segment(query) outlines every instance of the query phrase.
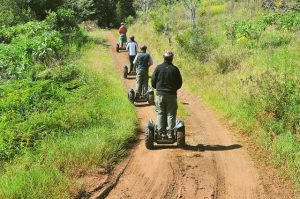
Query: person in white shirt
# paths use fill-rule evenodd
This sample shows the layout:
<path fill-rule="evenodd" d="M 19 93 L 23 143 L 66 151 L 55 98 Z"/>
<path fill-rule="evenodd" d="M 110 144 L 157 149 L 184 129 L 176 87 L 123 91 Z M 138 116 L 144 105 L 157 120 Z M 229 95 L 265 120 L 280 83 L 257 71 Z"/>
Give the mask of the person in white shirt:
<path fill-rule="evenodd" d="M 126 46 L 126 50 L 128 51 L 130 63 L 130 68 L 129 73 L 130 73 L 134 70 L 134 66 L 133 62 L 137 54 L 137 52 L 138 46 L 134 36 L 132 36 L 131 35 L 130 40 L 127 44 Z"/>

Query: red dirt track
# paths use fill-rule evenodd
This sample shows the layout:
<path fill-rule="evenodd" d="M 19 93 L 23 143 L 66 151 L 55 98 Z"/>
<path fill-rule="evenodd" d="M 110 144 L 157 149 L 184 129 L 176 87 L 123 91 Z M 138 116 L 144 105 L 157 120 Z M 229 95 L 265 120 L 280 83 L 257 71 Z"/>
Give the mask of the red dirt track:
<path fill-rule="evenodd" d="M 178 97 L 183 104 L 189 115 L 185 120 L 186 126 L 186 141 L 187 145 L 185 149 L 179 149 L 172 145 L 171 146 L 163 145 L 157 146 L 155 150 L 146 150 L 144 142 L 144 130 L 146 121 L 150 119 L 155 120 L 155 107 L 151 106 L 141 105 L 136 108 L 140 123 L 141 133 L 139 137 L 139 141 L 131 152 L 128 158 L 122 163 L 123 167 L 122 172 L 118 177 L 114 184 L 106 194 L 101 196 L 96 191 L 91 198 L 101 198 L 106 197 L 110 199 L 130 198 L 134 199 L 177 198 L 184 198 L 188 199 L 197 198 L 253 199 L 262 198 L 291 198 L 285 194 L 275 185 L 271 185 L 265 182 L 263 178 L 248 154 L 247 150 L 237 140 L 221 123 L 214 112 L 205 106 L 193 95 L 181 89 Z M 123 66 L 129 63 L 127 53 L 116 53 L 114 47 L 117 41 L 113 34 L 109 33 L 108 38 L 112 53 L 121 78 L 122 78 Z M 135 88 L 135 79 L 124 79 L 124 89 Z"/>

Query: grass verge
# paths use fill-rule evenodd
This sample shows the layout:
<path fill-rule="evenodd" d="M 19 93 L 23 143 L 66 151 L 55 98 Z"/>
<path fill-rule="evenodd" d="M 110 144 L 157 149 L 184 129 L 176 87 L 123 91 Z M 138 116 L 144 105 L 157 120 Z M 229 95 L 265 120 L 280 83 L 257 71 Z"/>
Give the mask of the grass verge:
<path fill-rule="evenodd" d="M 27 150 L 20 156 L 11 163 L 6 164 L 0 176 L 0 198 L 66 198 L 70 197 L 70 190 L 80 189 L 80 185 L 76 181 L 76 176 L 80 170 L 95 171 L 101 168 L 109 168 L 121 157 L 126 153 L 126 148 L 129 142 L 135 138 L 135 131 L 137 120 L 134 107 L 130 103 L 127 98 L 118 74 L 115 69 L 114 64 L 109 49 L 104 45 L 106 32 L 96 31 L 90 35 L 99 45 L 91 43 L 82 56 L 76 63 L 84 75 L 86 84 L 76 91 L 75 95 L 66 102 L 66 108 L 70 114 L 66 114 L 62 111 L 60 119 L 72 120 L 72 123 L 89 120 L 93 121 L 88 123 L 82 127 L 78 127 L 67 132 L 61 130 L 39 142 L 35 147 Z"/>

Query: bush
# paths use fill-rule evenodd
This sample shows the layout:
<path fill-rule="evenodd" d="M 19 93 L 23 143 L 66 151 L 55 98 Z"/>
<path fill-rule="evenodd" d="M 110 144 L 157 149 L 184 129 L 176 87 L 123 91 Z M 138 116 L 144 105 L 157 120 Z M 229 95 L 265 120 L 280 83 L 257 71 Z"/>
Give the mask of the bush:
<path fill-rule="evenodd" d="M 289 12 L 281 14 L 278 20 L 278 27 L 281 29 L 292 31 L 299 30 L 300 28 L 300 13 L 294 12 Z"/>
<path fill-rule="evenodd" d="M 289 132 L 293 134 L 299 134 L 300 130 L 300 118 L 299 114 L 300 108 L 300 86 L 299 88 L 300 83 L 290 78 L 286 74 L 283 78 L 279 74 L 268 72 L 266 72 L 260 76 L 253 81 L 253 86 L 250 92 L 251 96 L 250 100 L 254 103 L 260 106 L 256 113 L 258 121 L 260 121 L 261 125 L 264 126 L 267 131 L 272 133 L 279 134 Z"/>
<path fill-rule="evenodd" d="M 49 13 L 49 14 L 45 20 L 45 21 L 49 26 L 52 29 L 54 29 L 62 33 L 70 33 L 68 34 L 75 32 L 79 29 L 78 25 L 78 21 L 76 17 L 75 18 L 75 13 L 74 11 L 70 9 L 65 9 L 61 8 L 54 12 Z"/>
<path fill-rule="evenodd" d="M 231 40 L 232 42 L 239 39 L 244 38 L 251 40 L 256 40 L 257 42 L 260 38 L 262 33 L 265 29 L 266 28 L 265 24 L 261 23 L 253 23 L 252 21 L 248 20 L 230 20 L 225 23 L 226 34 L 227 38 Z"/>
<path fill-rule="evenodd" d="M 65 131 L 85 124 L 85 122 L 76 121 L 76 124 L 72 124 L 72 122 L 62 118 L 63 115 L 68 113 L 68 109 L 64 110 L 61 106 L 68 100 L 74 99 L 72 97 L 77 91 L 77 89 L 84 85 L 83 77 L 79 70 L 73 66 L 65 66 L 63 67 L 59 67 L 46 71 L 47 75 L 38 75 L 40 79 L 36 81 L 26 80 L 13 80 L 4 84 L 0 88 L 0 109 L 1 113 L 0 120 L 0 125 L 2 132 L 0 143 L 0 159 L 5 160 L 9 160 L 21 152 L 24 148 L 33 147 L 37 141 L 60 130 Z M 81 117 L 85 117 L 83 112 Z M 73 94 L 69 92 L 71 91 L 75 92 Z"/>
<path fill-rule="evenodd" d="M 207 60 L 212 49 L 216 47 L 217 45 L 216 41 L 201 30 L 196 28 L 194 29 L 190 29 L 181 34 L 176 35 L 175 39 L 178 44 L 184 52 L 185 51 L 189 56 L 193 56 L 199 60 L 203 62 Z"/>
<path fill-rule="evenodd" d="M 11 44 L 4 44 L 0 45 L 0 71 L 4 74 L 9 78 L 16 78 L 18 79 L 26 77 L 31 71 L 31 68 L 34 63 L 43 63 L 49 65 L 51 65 L 52 60 L 58 57 L 59 52 L 63 47 L 63 42 L 61 39 L 61 34 L 55 31 L 50 31 L 35 35 L 31 38 L 26 35 L 17 37 L 11 41 Z"/>
<path fill-rule="evenodd" d="M 292 38 L 289 34 L 281 33 L 283 32 L 272 31 L 268 31 L 270 32 L 265 32 L 267 33 L 263 35 L 259 43 L 261 48 L 276 48 L 285 45 L 289 44 L 292 40 Z"/>
<path fill-rule="evenodd" d="M 134 22 L 134 17 L 130 15 L 126 18 L 125 22 L 128 26 L 132 25 Z"/>
<path fill-rule="evenodd" d="M 234 52 L 229 52 L 228 49 L 223 49 L 223 50 L 215 55 L 215 61 L 217 64 L 217 71 L 222 74 L 226 74 L 227 73 L 235 70 L 239 68 L 242 60 L 242 57 L 240 53 Z"/>

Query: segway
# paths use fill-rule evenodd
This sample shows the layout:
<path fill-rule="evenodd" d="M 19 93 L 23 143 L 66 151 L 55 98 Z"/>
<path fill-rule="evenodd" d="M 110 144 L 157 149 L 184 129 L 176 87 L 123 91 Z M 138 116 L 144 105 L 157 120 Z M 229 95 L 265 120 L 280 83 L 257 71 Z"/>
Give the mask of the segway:
<path fill-rule="evenodd" d="M 142 94 L 137 96 L 135 93 L 135 92 L 131 87 L 128 91 L 128 98 L 130 102 L 134 104 L 135 102 L 139 103 L 140 102 L 148 102 L 149 105 L 154 105 L 155 103 L 154 95 L 154 91 L 153 88 L 149 88 L 148 91 L 145 92 L 143 88 Z"/>
<path fill-rule="evenodd" d="M 153 120 L 149 120 L 146 125 L 145 140 L 145 145 L 147 149 L 154 149 L 154 143 L 161 144 L 173 144 L 177 142 L 177 147 L 182 148 L 184 148 L 185 144 L 185 127 L 184 122 L 180 120 L 176 120 L 176 125 L 174 129 L 169 131 L 168 130 L 168 135 L 162 135 L 158 132 L 155 124 Z"/>
<path fill-rule="evenodd" d="M 120 50 L 126 51 L 126 47 L 127 39 L 125 34 L 121 34 L 119 37 L 119 41 L 116 45 L 116 52 L 120 52 Z"/>
<path fill-rule="evenodd" d="M 125 65 L 124 68 L 123 72 L 123 76 L 126 80 L 128 76 L 136 76 L 136 72 L 133 68 L 133 70 L 129 72 L 129 69 L 127 65 Z"/>

